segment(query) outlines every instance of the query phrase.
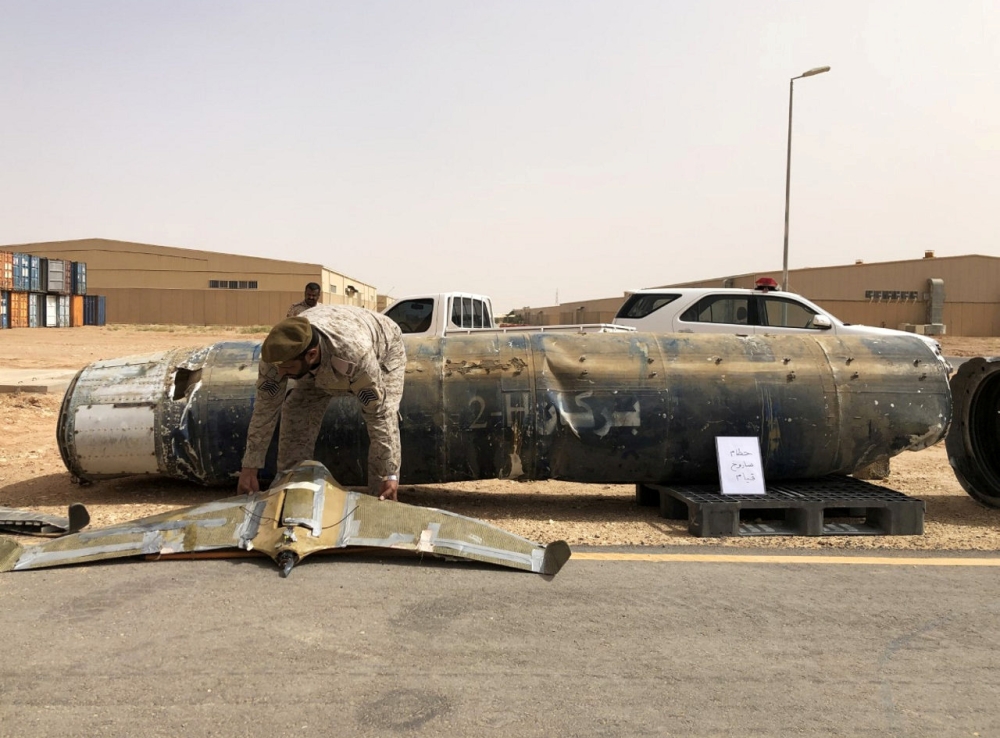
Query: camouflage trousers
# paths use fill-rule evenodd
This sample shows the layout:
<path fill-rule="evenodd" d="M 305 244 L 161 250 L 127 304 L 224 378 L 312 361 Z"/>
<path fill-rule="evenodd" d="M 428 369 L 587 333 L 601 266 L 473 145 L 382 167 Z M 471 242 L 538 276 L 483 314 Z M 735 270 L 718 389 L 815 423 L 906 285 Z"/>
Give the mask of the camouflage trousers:
<path fill-rule="evenodd" d="M 314 459 L 316 444 L 323 418 L 332 397 L 351 395 L 349 391 L 327 391 L 316 386 L 312 378 L 306 377 L 295 381 L 288 391 L 282 406 L 278 447 L 277 470 L 286 470 L 305 460 Z M 377 422 L 387 429 L 389 440 L 386 448 L 380 448 L 375 442 L 371 442 L 368 463 L 368 489 L 373 494 L 379 491 L 384 470 L 384 461 L 388 458 L 400 459 L 399 434 L 399 409 L 404 385 L 405 363 L 390 371 L 383 371 L 381 375 L 384 397 L 382 404 L 376 412 L 362 414 L 367 426 Z"/>

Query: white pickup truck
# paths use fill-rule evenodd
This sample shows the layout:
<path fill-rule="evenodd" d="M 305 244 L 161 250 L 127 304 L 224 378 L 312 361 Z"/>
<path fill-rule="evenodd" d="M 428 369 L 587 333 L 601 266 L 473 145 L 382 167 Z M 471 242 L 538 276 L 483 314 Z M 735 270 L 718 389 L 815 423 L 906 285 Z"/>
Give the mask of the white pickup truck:
<path fill-rule="evenodd" d="M 458 292 L 449 292 L 402 297 L 382 312 L 401 326 L 402 333 L 411 335 L 436 336 L 489 332 L 533 332 L 546 331 L 581 332 L 629 332 L 637 330 L 629 326 L 606 324 L 576 324 L 541 326 L 531 326 L 519 325 L 498 327 L 494 321 L 492 304 L 489 296 Z"/>

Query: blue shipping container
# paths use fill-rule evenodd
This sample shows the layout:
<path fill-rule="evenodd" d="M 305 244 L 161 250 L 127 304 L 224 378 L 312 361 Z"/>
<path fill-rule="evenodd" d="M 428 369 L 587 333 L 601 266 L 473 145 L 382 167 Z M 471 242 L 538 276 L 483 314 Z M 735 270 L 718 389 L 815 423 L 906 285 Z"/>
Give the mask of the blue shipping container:
<path fill-rule="evenodd" d="M 42 257 L 29 255 L 30 263 L 29 290 L 33 292 L 42 292 Z"/>
<path fill-rule="evenodd" d="M 87 266 L 85 262 L 72 262 L 72 266 L 71 270 L 72 276 L 72 294 L 83 295 L 87 295 Z"/>
<path fill-rule="evenodd" d="M 84 297 L 84 325 L 104 326 L 106 323 L 106 296 L 89 295 Z"/>
<path fill-rule="evenodd" d="M 29 291 L 30 285 L 30 254 L 13 253 L 13 291 L 25 292 Z"/>
<path fill-rule="evenodd" d="M 8 292 L 4 291 L 0 293 L 0 329 L 6 329 L 9 325 L 9 301 Z"/>

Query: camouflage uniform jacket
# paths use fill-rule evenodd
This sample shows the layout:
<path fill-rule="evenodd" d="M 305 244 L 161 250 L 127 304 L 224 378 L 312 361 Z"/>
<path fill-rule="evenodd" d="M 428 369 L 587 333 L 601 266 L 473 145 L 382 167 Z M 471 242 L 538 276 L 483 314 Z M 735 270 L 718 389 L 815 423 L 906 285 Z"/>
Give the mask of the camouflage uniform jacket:
<path fill-rule="evenodd" d="M 290 306 L 287 312 L 285 317 L 294 317 L 299 315 L 306 310 L 310 308 L 308 304 L 304 300 Z"/>
<path fill-rule="evenodd" d="M 280 411 L 282 416 L 278 461 L 280 470 L 314 456 L 315 444 L 330 396 L 346 392 L 353 394 L 360 403 L 370 439 L 368 470 L 370 484 L 391 474 L 399 474 L 401 456 L 398 417 L 406 360 L 401 331 L 394 321 L 370 310 L 351 306 L 319 305 L 301 313 L 320 334 L 320 364 L 314 371 L 295 382 L 294 389 L 287 393 L 288 378 L 281 376 L 274 365 L 261 361 L 243 463 L 246 468 L 262 468 Z"/>

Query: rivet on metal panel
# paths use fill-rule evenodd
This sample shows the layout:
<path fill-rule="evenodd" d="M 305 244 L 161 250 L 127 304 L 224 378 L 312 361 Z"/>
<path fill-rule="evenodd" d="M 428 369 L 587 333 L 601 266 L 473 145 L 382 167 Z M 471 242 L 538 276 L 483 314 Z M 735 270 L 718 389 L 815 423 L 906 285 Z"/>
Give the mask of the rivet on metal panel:
<path fill-rule="evenodd" d="M 919 366 L 920 362 L 920 360 L 919 359 L 915 359 L 913 362 L 914 367 Z"/>
<path fill-rule="evenodd" d="M 924 380 L 926 379 L 928 375 L 925 373 L 923 373 L 919 378 L 919 380 Z"/>
<path fill-rule="evenodd" d="M 722 360 L 723 360 L 722 357 L 715 357 L 714 360 L 714 362 L 716 365 L 721 364 Z"/>
<path fill-rule="evenodd" d="M 583 370 L 580 374 L 580 376 L 585 376 L 589 374 L 589 371 L 587 370 Z"/>
<path fill-rule="evenodd" d="M 584 362 L 586 361 L 586 357 L 585 356 L 581 356 L 579 359 L 579 362 Z"/>
<path fill-rule="evenodd" d="M 786 357 L 782 359 L 783 363 L 784 364 L 788 365 L 787 364 L 792 360 L 788 357 Z"/>
<path fill-rule="evenodd" d="M 651 372 L 650 374 L 649 372 L 648 378 L 653 378 L 657 376 L 657 372 Z"/>
<path fill-rule="evenodd" d="M 848 365 L 852 363 L 854 359 L 854 357 L 847 357 L 846 362 Z"/>
<path fill-rule="evenodd" d="M 654 359 L 651 357 L 647 357 L 647 363 L 650 364 L 654 363 Z"/>
<path fill-rule="evenodd" d="M 851 377 L 851 379 L 855 379 L 859 378 L 859 374 L 858 372 L 854 372 Z"/>
<path fill-rule="evenodd" d="M 793 381 L 795 378 L 795 372 L 793 371 L 788 373 L 787 377 L 788 381 Z"/>

